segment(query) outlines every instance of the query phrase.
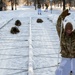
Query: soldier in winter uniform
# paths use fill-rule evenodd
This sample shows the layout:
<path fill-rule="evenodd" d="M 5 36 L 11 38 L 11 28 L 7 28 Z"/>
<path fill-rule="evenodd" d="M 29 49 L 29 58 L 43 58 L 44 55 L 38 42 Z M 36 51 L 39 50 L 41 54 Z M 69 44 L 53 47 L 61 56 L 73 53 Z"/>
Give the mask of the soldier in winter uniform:
<path fill-rule="evenodd" d="M 42 4 L 38 3 L 38 15 L 41 15 L 41 5 Z"/>
<path fill-rule="evenodd" d="M 61 25 L 62 20 L 64 20 L 66 16 L 70 15 L 70 13 L 68 13 L 68 10 L 64 10 L 60 15 L 58 18 L 57 22 L 56 27 L 58 34 L 59 38 L 61 38 L 60 43 L 61 49 L 61 53 L 60 51 L 62 59 L 60 64 L 56 71 L 56 75 L 71 75 L 71 73 L 74 73 L 72 75 L 75 75 L 75 30 L 73 30 L 73 27 L 71 23 L 69 22 L 65 25 L 65 29 L 62 23 Z"/>
<path fill-rule="evenodd" d="M 48 4 L 45 4 L 45 8 L 46 6 L 45 11 L 46 12 L 48 12 Z"/>

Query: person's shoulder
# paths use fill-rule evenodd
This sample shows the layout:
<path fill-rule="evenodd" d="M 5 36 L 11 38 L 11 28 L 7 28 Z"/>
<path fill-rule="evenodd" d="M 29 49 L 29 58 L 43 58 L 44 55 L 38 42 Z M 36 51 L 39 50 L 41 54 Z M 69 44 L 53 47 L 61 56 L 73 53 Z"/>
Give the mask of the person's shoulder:
<path fill-rule="evenodd" d="M 75 34 L 75 28 L 72 33 Z"/>
<path fill-rule="evenodd" d="M 75 29 L 72 31 L 75 32 Z"/>

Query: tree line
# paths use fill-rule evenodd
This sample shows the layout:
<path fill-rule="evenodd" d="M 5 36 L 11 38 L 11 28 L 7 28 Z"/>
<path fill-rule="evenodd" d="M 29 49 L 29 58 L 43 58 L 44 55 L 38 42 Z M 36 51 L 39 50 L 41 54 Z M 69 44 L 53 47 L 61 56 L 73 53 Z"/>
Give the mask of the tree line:
<path fill-rule="evenodd" d="M 41 4 L 47 3 L 51 3 L 51 1 L 53 5 L 58 5 L 59 8 L 59 6 L 64 8 L 63 9 L 63 10 L 66 9 L 67 4 L 68 5 L 70 10 L 70 7 L 75 7 L 75 0 L 0 0 L 0 10 L 3 10 L 3 8 L 6 8 L 6 5 L 7 7 L 9 2 L 11 6 L 11 10 L 14 10 L 14 7 L 12 6 L 15 6 L 15 11 L 17 9 L 16 6 L 20 4 L 22 2 L 23 5 L 31 5 L 33 3 L 34 6 L 36 6 L 36 3 L 37 5 L 39 1 Z"/>

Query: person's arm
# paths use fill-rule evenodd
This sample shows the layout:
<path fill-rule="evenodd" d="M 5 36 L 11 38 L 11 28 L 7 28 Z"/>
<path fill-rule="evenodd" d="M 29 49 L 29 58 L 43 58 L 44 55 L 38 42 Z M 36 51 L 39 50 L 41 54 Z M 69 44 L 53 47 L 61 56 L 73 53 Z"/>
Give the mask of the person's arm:
<path fill-rule="evenodd" d="M 63 21 L 61 14 L 58 18 L 56 26 L 57 32 L 59 37 L 60 37 L 60 33 L 62 33 L 62 31 L 64 28 L 63 29 L 62 19 Z"/>
<path fill-rule="evenodd" d="M 56 28 L 59 36 L 60 38 L 60 33 L 62 33 L 61 30 L 63 31 L 64 30 L 63 24 L 61 24 L 63 19 L 64 20 L 66 16 L 70 15 L 70 13 L 68 13 L 68 9 L 64 10 L 59 16 L 57 20 Z M 62 25 L 62 26 L 61 26 Z M 62 28 L 61 27 L 62 27 Z"/>

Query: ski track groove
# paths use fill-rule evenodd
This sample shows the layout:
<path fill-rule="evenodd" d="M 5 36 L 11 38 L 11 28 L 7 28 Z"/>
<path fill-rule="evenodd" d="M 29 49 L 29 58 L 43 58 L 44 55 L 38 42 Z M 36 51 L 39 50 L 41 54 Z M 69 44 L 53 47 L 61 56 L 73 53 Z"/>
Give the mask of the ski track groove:
<path fill-rule="evenodd" d="M 1 47 L 0 50 L 0 71 L 1 75 L 27 75 L 29 71 L 28 72 L 29 55 L 29 51 L 28 53 L 29 47 L 28 43 L 29 31 L 30 17 L 25 17 L 21 19 L 20 19 L 22 23 L 22 26 L 19 27 L 20 33 L 19 33 L 15 35 L 10 34 L 10 28 L 14 26 L 14 22 L 17 18 L 16 19 L 12 19 L 5 24 L 0 28 L 1 32 L 0 31 L 1 37 L 0 46 L 3 45 L 2 49 Z M 31 40 L 32 42 L 33 58 L 32 57 L 33 61 L 32 64 L 34 75 L 40 75 L 38 74 L 43 75 L 43 74 L 47 75 L 51 75 L 50 74 L 54 75 L 54 73 L 58 65 L 57 58 L 58 60 L 57 55 L 60 53 L 57 53 L 59 48 L 60 47 L 56 47 L 56 45 L 60 45 L 59 44 L 59 40 L 54 40 L 57 39 L 58 39 L 57 33 L 56 32 L 55 25 L 53 25 L 53 21 L 48 17 L 41 17 L 41 20 L 42 18 L 44 22 L 42 23 L 36 23 L 36 19 L 37 21 L 38 17 L 31 17 L 31 32 L 32 36 Z M 26 18 L 27 22 L 23 21 L 24 18 L 25 20 Z M 8 33 L 7 35 L 6 37 L 6 33 Z M 58 58 L 61 59 L 61 58 L 62 57 Z M 54 68 L 55 66 L 55 70 Z M 58 41 L 58 44 L 57 43 Z M 57 63 L 54 63 L 55 62 Z"/>

